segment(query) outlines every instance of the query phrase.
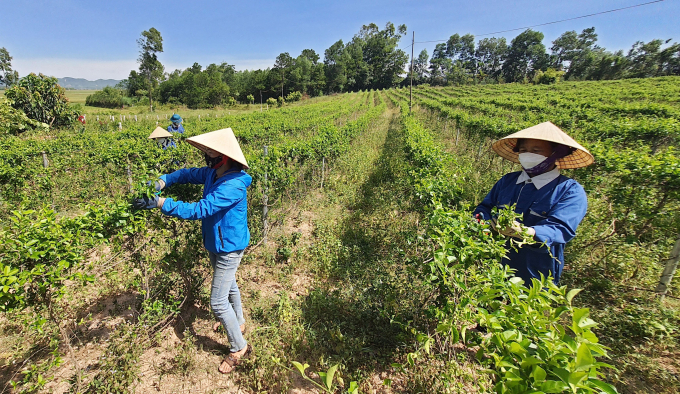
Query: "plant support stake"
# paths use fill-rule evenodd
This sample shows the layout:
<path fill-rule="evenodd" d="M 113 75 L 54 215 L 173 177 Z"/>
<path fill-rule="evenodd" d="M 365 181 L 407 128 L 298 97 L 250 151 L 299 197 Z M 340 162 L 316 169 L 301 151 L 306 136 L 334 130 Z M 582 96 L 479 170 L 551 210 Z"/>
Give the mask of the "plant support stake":
<path fill-rule="evenodd" d="M 323 189 L 324 178 L 325 170 L 325 157 L 322 158 L 322 163 L 321 180 L 321 189 Z"/>
<path fill-rule="evenodd" d="M 667 292 L 672 279 L 677 268 L 680 257 L 680 234 L 672 250 L 671 257 L 664 262 L 666 263 L 658 284 L 655 290 L 659 295 L 662 301 Z"/>
<path fill-rule="evenodd" d="M 268 222 L 267 218 L 268 214 L 268 206 L 267 183 L 267 177 L 268 175 L 266 170 L 264 176 L 264 181 L 263 186 L 264 184 L 263 207 L 263 243 L 265 244 L 267 243 L 268 227 Z M 263 149 L 265 158 L 268 154 L 268 146 L 264 145 Z"/>
<path fill-rule="evenodd" d="M 409 91 L 410 95 L 409 102 L 409 114 L 411 113 L 412 109 L 412 93 L 413 79 L 413 75 L 414 57 L 413 59 L 414 53 L 414 41 L 415 33 L 413 30 L 412 43 L 411 66 L 410 81 L 410 87 Z"/>

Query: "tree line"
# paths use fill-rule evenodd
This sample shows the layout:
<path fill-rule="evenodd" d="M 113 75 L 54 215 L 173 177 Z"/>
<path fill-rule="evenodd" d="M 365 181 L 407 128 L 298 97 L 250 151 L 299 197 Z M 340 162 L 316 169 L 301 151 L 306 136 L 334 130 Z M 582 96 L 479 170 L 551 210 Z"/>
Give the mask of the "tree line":
<path fill-rule="evenodd" d="M 156 55 L 162 51 L 162 35 L 154 28 L 143 32 L 138 42 L 140 49 L 139 70 L 132 70 L 127 78 L 116 87 L 128 97 L 134 98 L 139 105 L 146 105 L 156 101 L 163 104 L 182 104 L 194 108 L 228 105 L 237 102 L 264 102 L 271 98 L 281 101 L 295 100 L 302 96 L 312 97 L 328 94 L 371 89 L 382 89 L 397 86 L 404 78 L 409 57 L 398 45 L 408 28 L 404 25 L 396 26 L 390 22 L 382 29 L 372 23 L 364 26 L 348 43 L 340 39 L 324 52 L 324 59 L 313 49 L 305 49 L 295 58 L 287 52 L 278 55 L 273 67 L 265 69 L 236 71 L 235 66 L 227 63 L 211 64 L 204 68 L 197 63 L 186 69 L 166 72 Z M 102 97 L 102 102 L 121 101 Z"/>
<path fill-rule="evenodd" d="M 597 35 L 592 27 L 581 32 L 567 31 L 553 41 L 549 53 L 543 42 L 543 33 L 529 29 L 519 34 L 508 45 L 505 38 L 483 38 L 476 43 L 473 34 L 454 34 L 444 43 L 437 44 L 430 59 L 426 48 L 414 60 L 413 70 L 414 84 L 429 83 L 433 85 L 518 82 L 553 82 L 561 78 L 568 80 L 607 80 L 629 78 L 641 78 L 672 75 L 680 75 L 680 44 L 658 39 L 646 43 L 637 41 L 625 55 L 622 50 L 611 52 L 597 45 Z"/>
<path fill-rule="evenodd" d="M 194 108 L 233 104 L 237 101 L 247 103 L 276 99 L 280 102 L 303 96 L 313 96 L 371 89 L 385 89 L 410 83 L 410 56 L 397 46 L 406 33 L 407 27 L 389 22 L 381 29 L 374 23 L 366 25 L 349 41 L 338 40 L 323 52 L 323 58 L 313 49 L 305 49 L 295 58 L 287 52 L 279 54 L 272 68 L 253 70 L 236 71 L 235 66 L 227 63 L 211 64 L 204 68 L 197 63 L 186 69 L 165 73 L 155 54 L 162 51 L 162 39 L 159 31 L 153 28 L 142 33 L 140 40 L 140 69 L 131 71 L 129 77 L 118 87 L 124 90 L 127 96 L 145 102 L 154 99 L 161 103 L 182 104 Z M 567 31 L 553 41 L 549 49 L 543 44 L 544 36 L 541 32 L 528 29 L 517 36 L 508 44 L 505 38 L 485 38 L 476 42 L 473 34 L 454 34 L 445 42 L 437 44 L 431 57 L 424 48 L 413 61 L 413 84 L 449 85 L 522 82 L 552 83 L 558 80 L 606 80 L 628 78 L 640 78 L 680 74 L 680 44 L 658 39 L 647 42 L 637 41 L 627 53 L 621 50 L 612 52 L 598 45 L 595 27 L 590 27 L 581 32 Z"/>
<path fill-rule="evenodd" d="M 405 24 L 397 26 L 389 22 L 382 29 L 373 23 L 364 26 L 347 42 L 340 39 L 320 54 L 313 49 L 304 49 L 296 58 L 286 51 L 278 55 L 273 66 L 265 69 L 236 71 L 235 66 L 227 63 L 211 64 L 205 67 L 195 63 L 189 68 L 167 72 L 157 56 L 163 51 L 163 37 L 155 27 L 143 32 L 137 42 L 139 49 L 139 69 L 130 71 L 129 76 L 113 89 L 100 92 L 89 99 L 87 105 L 110 107 L 124 105 L 151 105 L 155 102 L 199 108 L 266 101 L 270 98 L 279 102 L 291 101 L 301 97 L 374 89 L 383 89 L 410 84 L 410 56 L 397 46 L 408 30 Z M 450 85 L 523 82 L 551 83 L 561 80 L 603 80 L 680 75 L 680 44 L 658 39 L 647 42 L 637 41 L 626 54 L 622 50 L 611 52 L 598 45 L 595 27 L 590 27 L 581 32 L 567 31 L 556 39 L 548 49 L 543 43 L 543 33 L 529 29 L 519 34 L 508 44 L 505 38 L 485 38 L 475 42 L 475 36 L 454 34 L 445 42 L 437 44 L 431 57 L 424 48 L 413 61 L 413 84 Z M 18 80 L 16 71 L 11 70 L 11 58 L 5 49 L 0 48 L 0 82 L 10 86 Z"/>

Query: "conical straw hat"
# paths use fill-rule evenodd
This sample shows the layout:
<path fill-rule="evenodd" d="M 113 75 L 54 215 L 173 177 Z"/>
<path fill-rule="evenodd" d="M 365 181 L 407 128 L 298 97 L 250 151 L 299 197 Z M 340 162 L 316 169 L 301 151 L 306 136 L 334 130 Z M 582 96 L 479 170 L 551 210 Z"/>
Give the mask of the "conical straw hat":
<path fill-rule="evenodd" d="M 148 138 L 151 139 L 160 138 L 164 138 L 173 137 L 171 133 L 170 133 L 166 130 L 160 127 L 157 127 L 151 134 Z"/>
<path fill-rule="evenodd" d="M 246 168 L 249 168 L 245 158 L 241 150 L 238 142 L 231 128 L 227 128 L 187 138 L 187 142 L 204 152 L 208 148 L 227 156 L 232 159 L 241 164 Z"/>
<path fill-rule="evenodd" d="M 570 169 L 586 167 L 594 162 L 593 156 L 587 149 L 582 146 L 551 122 L 545 122 L 534 126 L 527 128 L 505 137 L 493 143 L 492 148 L 497 154 L 506 159 L 515 163 L 519 163 L 518 152 L 513 151 L 518 139 L 536 139 L 548 141 L 565 145 L 577 149 L 572 153 L 556 161 L 557 166 L 562 169 Z"/>

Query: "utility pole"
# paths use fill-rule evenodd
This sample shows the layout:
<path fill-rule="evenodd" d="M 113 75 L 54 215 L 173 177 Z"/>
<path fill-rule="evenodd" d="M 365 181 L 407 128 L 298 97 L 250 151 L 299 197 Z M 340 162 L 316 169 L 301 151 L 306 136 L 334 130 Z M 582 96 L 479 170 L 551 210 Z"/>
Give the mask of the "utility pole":
<path fill-rule="evenodd" d="M 411 66 L 410 87 L 409 110 L 409 114 L 411 114 L 412 108 L 412 92 L 413 80 L 413 76 L 414 58 L 413 60 L 414 52 L 414 41 L 415 33 L 413 30 L 412 43 Z"/>

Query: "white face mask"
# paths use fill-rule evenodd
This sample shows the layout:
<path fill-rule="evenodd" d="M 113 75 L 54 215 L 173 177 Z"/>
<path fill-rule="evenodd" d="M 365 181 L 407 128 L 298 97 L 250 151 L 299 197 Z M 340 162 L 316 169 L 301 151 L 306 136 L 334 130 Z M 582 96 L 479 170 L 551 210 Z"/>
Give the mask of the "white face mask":
<path fill-rule="evenodd" d="M 160 146 L 164 145 L 166 141 L 166 138 L 157 138 L 156 141 Z"/>
<path fill-rule="evenodd" d="M 534 167 L 542 162 L 548 158 L 539 154 L 531 153 L 520 153 L 518 156 L 520 163 L 524 169 L 529 169 Z"/>

